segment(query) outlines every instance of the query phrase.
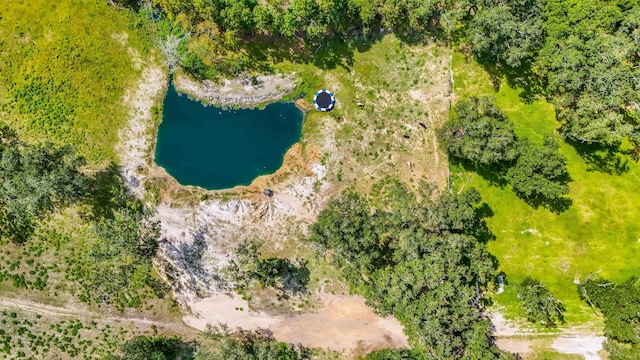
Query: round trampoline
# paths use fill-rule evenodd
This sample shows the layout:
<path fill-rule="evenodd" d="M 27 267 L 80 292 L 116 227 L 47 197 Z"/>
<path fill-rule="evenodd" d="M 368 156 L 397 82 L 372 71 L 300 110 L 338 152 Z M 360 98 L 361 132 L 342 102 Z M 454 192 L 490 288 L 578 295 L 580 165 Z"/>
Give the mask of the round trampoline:
<path fill-rule="evenodd" d="M 335 102 L 335 98 L 332 92 L 325 89 L 323 89 L 316 92 L 314 96 L 313 102 L 317 110 L 322 111 L 330 111 L 334 106 Z"/>

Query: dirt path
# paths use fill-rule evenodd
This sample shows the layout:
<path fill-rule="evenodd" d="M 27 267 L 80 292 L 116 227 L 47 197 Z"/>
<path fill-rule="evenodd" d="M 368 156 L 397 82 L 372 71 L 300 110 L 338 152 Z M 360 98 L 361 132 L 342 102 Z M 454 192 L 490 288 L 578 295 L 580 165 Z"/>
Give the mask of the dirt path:
<path fill-rule="evenodd" d="M 602 358 L 599 353 L 603 348 L 603 343 L 607 338 L 600 336 L 560 336 L 553 342 L 552 346 L 556 351 L 567 354 L 576 354 L 584 356 L 585 360 L 601 360 Z"/>
<path fill-rule="evenodd" d="M 533 353 L 532 346 L 536 341 L 536 337 L 539 333 L 530 324 L 526 324 L 506 319 L 499 309 L 496 309 L 488 313 L 495 328 L 494 335 L 498 337 L 497 342 L 498 347 L 502 350 L 523 355 Z M 597 353 L 603 349 L 602 344 L 606 338 L 593 333 L 593 329 L 577 327 L 562 328 L 560 333 L 551 346 L 556 351 L 565 354 L 576 354 L 584 356 L 586 360 L 600 360 L 601 356 Z M 526 336 L 528 338 L 518 338 Z"/>
<path fill-rule="evenodd" d="M 249 311 L 247 301 L 221 294 L 196 302 L 192 302 L 191 309 L 196 315 L 184 316 L 185 324 L 204 331 L 206 325 L 226 324 L 232 328 L 239 327 L 246 329 L 268 328 L 277 340 L 285 342 L 340 351 L 358 349 L 367 351 L 380 348 L 409 346 L 399 321 L 391 317 L 384 318 L 377 315 L 366 305 L 363 298 L 355 296 L 322 295 L 323 307 L 316 312 L 285 316 L 274 316 L 261 312 Z"/>
<path fill-rule="evenodd" d="M 132 316 L 127 316 L 126 314 L 118 315 L 112 315 L 111 311 L 99 312 L 91 310 L 87 307 L 81 304 L 67 304 L 64 306 L 56 306 L 39 303 L 29 300 L 4 297 L 0 297 L 0 309 L 16 309 L 21 311 L 45 315 L 49 317 L 58 317 L 78 319 L 94 319 L 106 322 L 120 322 L 141 325 L 162 327 L 179 333 L 184 332 L 186 327 L 182 324 L 174 322 L 166 322 Z"/>

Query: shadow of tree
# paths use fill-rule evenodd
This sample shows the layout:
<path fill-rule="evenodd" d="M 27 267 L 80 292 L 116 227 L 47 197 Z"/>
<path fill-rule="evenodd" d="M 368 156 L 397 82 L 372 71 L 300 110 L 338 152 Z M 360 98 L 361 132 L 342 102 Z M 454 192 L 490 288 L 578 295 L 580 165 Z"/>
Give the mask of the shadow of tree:
<path fill-rule="evenodd" d="M 143 205 L 132 197 L 127 190 L 121 175 L 118 165 L 112 162 L 104 169 L 96 172 L 89 185 L 89 189 L 83 201 L 90 207 L 89 218 L 96 220 L 101 219 L 113 219 L 115 212 L 119 209 L 128 207 L 136 211 L 141 211 Z"/>
<path fill-rule="evenodd" d="M 561 197 L 554 199 L 548 199 L 544 197 L 540 196 L 530 196 L 528 197 L 520 193 L 516 192 L 516 195 L 523 200 L 530 206 L 535 209 L 542 207 L 547 209 L 551 211 L 552 213 L 559 214 L 569 209 L 573 205 L 573 200 L 569 198 L 565 197 Z"/>
<path fill-rule="evenodd" d="M 541 96 L 546 96 L 545 86 L 546 84 L 545 79 L 537 74 L 532 70 L 531 61 L 525 62 L 517 68 L 513 68 L 501 63 L 494 63 L 476 59 L 489 75 L 490 79 L 495 91 L 499 91 L 503 79 L 511 88 L 520 90 L 519 96 L 522 101 L 527 104 L 531 103 Z"/>
<path fill-rule="evenodd" d="M 491 185 L 503 189 L 509 184 L 506 178 L 506 174 L 510 164 L 499 164 L 490 166 L 488 165 L 478 165 L 462 159 L 451 158 L 450 161 L 454 164 L 463 167 L 465 171 L 477 173 Z"/>
<path fill-rule="evenodd" d="M 608 146 L 578 142 L 569 139 L 565 139 L 566 142 L 576 149 L 578 153 L 588 165 L 587 171 L 596 171 L 606 173 L 612 175 L 621 175 L 629 171 L 629 160 L 618 146 Z"/>
<path fill-rule="evenodd" d="M 307 266 L 308 262 L 307 260 L 295 258 L 292 262 L 287 258 L 287 269 L 282 277 L 280 290 L 282 291 L 283 298 L 287 298 L 288 294 L 297 295 L 302 295 L 307 293 L 307 286 L 310 280 L 310 272 Z"/>
<path fill-rule="evenodd" d="M 326 38 L 319 43 L 311 44 L 306 43 L 301 40 L 290 40 L 278 37 L 257 35 L 243 41 L 241 51 L 246 57 L 242 64 L 246 71 L 255 72 L 270 73 L 274 71 L 272 64 L 276 63 L 289 62 L 300 64 L 312 64 L 323 70 L 330 70 L 340 67 L 349 70 L 354 65 L 354 52 L 363 52 L 368 50 L 376 43 L 382 39 L 383 35 L 377 34 L 376 35 L 336 36 Z"/>
<path fill-rule="evenodd" d="M 487 226 L 486 218 L 494 217 L 494 213 L 490 206 L 485 202 L 475 210 L 477 218 L 479 219 L 478 226 L 474 231 L 474 236 L 481 242 L 485 244 L 496 239 L 496 237 Z"/>

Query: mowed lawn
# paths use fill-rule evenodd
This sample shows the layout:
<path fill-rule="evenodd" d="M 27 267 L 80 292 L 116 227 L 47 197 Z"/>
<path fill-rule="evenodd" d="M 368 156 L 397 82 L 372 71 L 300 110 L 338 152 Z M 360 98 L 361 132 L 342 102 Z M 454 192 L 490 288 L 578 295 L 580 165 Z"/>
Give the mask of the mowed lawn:
<path fill-rule="evenodd" d="M 593 312 L 579 299 L 574 279 L 584 280 L 592 272 L 617 283 L 640 273 L 640 191 L 640 165 L 625 156 L 616 155 L 624 171 L 606 171 L 581 157 L 575 147 L 562 141 L 560 152 L 568 159 L 568 169 L 571 177 L 570 196 L 574 204 L 562 214 L 555 214 L 544 208 L 534 209 L 516 196 L 508 185 L 502 188 L 491 184 L 479 175 L 452 165 L 451 178 L 457 188 L 463 185 L 476 187 L 493 212 L 493 216 L 486 220 L 496 238 L 487 245 L 499 262 L 499 270 L 506 272 L 507 284 L 505 293 L 493 297 L 498 304 L 505 306 L 508 318 L 523 315 L 519 309 L 514 285 L 528 275 L 539 279 L 566 305 L 567 326 L 581 325 L 587 322 L 598 321 Z M 517 135 L 541 144 L 544 135 L 553 134 L 560 139 L 556 130 L 559 126 L 552 106 L 542 99 L 526 105 L 519 98 L 520 91 L 512 89 L 503 81 L 497 92 L 492 85 L 488 74 L 476 63 L 467 61 L 463 55 L 455 52 L 453 61 L 454 81 L 454 92 L 458 100 L 469 96 L 489 94 L 497 98 L 497 104 L 514 123 Z"/>

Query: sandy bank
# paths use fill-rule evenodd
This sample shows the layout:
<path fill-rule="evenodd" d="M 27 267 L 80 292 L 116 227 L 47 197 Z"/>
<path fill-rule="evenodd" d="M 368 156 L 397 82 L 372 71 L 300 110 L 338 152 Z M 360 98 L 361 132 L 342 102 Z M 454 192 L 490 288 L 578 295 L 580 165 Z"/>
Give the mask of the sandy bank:
<path fill-rule="evenodd" d="M 174 84 L 177 90 L 205 102 L 225 107 L 229 107 L 236 106 L 242 108 L 249 108 L 280 100 L 285 96 L 292 93 L 297 87 L 295 74 L 284 75 L 280 74 L 270 75 L 263 75 L 255 77 L 229 80 L 224 80 L 221 85 L 208 80 L 201 82 L 194 81 L 183 75 L 177 74 L 174 78 Z"/>

